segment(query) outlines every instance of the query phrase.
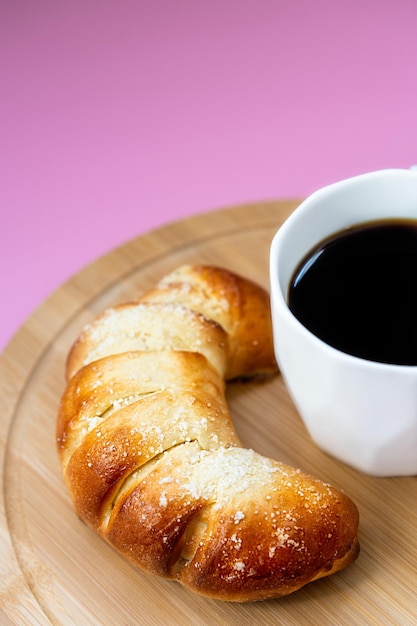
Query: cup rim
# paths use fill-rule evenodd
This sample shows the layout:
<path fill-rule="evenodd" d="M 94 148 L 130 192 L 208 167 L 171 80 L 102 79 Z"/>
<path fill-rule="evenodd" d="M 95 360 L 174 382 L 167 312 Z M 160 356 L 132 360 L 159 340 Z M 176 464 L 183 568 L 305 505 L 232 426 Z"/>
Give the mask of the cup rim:
<path fill-rule="evenodd" d="M 302 324 L 290 309 L 280 284 L 279 275 L 279 257 L 280 245 L 288 230 L 294 228 L 293 224 L 300 220 L 304 213 L 308 211 L 310 206 L 331 193 L 335 190 L 340 190 L 362 180 L 395 175 L 417 178 L 417 169 L 413 168 L 408 169 L 390 168 L 361 174 L 329 184 L 315 191 L 303 200 L 285 220 L 280 226 L 273 237 L 270 249 L 270 283 L 272 315 L 274 315 L 274 310 L 279 307 L 287 322 L 293 325 L 298 332 L 304 334 L 311 343 L 315 344 L 322 350 L 329 351 L 333 356 L 344 362 L 353 366 L 395 373 L 407 373 L 414 376 L 417 372 L 417 365 L 407 365 L 374 361 L 345 352 L 329 344 L 320 338 Z M 361 224 L 356 220 L 353 224 Z"/>

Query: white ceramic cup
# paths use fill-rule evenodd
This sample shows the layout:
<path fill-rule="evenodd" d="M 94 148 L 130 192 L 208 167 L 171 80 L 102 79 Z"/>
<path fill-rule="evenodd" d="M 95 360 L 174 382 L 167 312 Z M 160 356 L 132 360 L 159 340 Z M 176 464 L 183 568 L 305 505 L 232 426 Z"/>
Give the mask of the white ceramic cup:
<path fill-rule="evenodd" d="M 287 302 L 289 284 L 298 265 L 311 250 L 326 237 L 352 225 L 379 219 L 401 217 L 417 219 L 417 171 L 392 169 L 368 173 L 327 186 L 312 194 L 295 210 L 278 230 L 272 242 L 270 254 L 271 303 L 276 357 L 289 392 L 312 438 L 324 451 L 363 472 L 375 476 L 417 475 L 417 366 L 392 365 L 369 361 L 341 352 L 320 340 L 302 325 L 290 311 Z"/>

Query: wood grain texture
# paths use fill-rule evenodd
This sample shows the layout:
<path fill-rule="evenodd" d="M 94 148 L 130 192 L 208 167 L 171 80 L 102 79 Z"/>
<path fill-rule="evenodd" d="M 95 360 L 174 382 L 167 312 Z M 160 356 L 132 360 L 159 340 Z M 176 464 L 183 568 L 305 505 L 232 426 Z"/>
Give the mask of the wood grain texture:
<path fill-rule="evenodd" d="M 310 439 L 280 377 L 263 382 L 231 383 L 228 387 L 228 398 L 235 425 L 243 444 L 263 454 L 300 467 L 346 491 L 358 505 L 361 517 L 360 536 L 362 551 L 358 560 L 344 571 L 328 579 L 313 583 L 288 598 L 246 605 L 223 603 L 196 596 L 178 585 L 138 571 L 84 525 L 75 515 L 62 479 L 55 447 L 55 425 L 57 406 L 64 387 L 64 367 L 67 351 L 82 327 L 107 306 L 135 297 L 181 263 L 209 263 L 223 265 L 268 287 L 269 246 L 276 229 L 299 202 L 285 201 L 241 206 L 200 215 L 144 235 L 92 263 L 55 292 L 24 324 L 0 357 L 0 460 L 2 468 L 0 487 L 0 624 L 140 624 L 164 626 L 192 624 L 212 625 L 301 624 L 417 624 L 416 580 L 417 546 L 417 477 L 377 479 L 365 476 L 323 453 Z"/>

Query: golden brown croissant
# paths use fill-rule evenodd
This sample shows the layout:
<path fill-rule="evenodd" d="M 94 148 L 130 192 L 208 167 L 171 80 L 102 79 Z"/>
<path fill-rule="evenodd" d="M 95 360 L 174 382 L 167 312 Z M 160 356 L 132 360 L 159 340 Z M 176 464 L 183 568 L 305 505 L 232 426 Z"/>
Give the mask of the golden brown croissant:
<path fill-rule="evenodd" d="M 243 602 L 287 595 L 309 582 L 342 569 L 358 556 L 358 509 L 347 496 L 319 480 L 293 468 L 241 447 L 232 423 L 225 397 L 225 379 L 275 372 L 268 293 L 255 284 L 223 269 L 204 266 L 184 266 L 167 277 L 140 300 L 110 309 L 84 330 L 68 355 L 67 386 L 61 401 L 57 423 L 57 442 L 65 479 L 77 513 L 86 523 L 140 568 L 178 581 L 198 593 L 217 599 Z"/>

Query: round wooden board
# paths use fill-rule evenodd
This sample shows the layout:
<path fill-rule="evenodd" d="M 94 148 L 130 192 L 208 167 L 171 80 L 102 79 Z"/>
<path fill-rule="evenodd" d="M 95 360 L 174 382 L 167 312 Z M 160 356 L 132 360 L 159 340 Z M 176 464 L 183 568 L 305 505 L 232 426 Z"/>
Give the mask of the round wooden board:
<path fill-rule="evenodd" d="M 194 595 L 176 583 L 165 581 L 134 568 L 85 526 L 74 513 L 62 480 L 55 445 L 55 416 L 64 384 L 64 362 L 69 348 L 83 326 L 106 307 L 135 297 L 181 263 L 205 262 L 229 267 L 268 287 L 269 246 L 275 230 L 299 202 L 287 201 L 242 206 L 200 215 L 141 236 L 93 263 L 57 290 L 25 323 L 0 357 L 1 488 L 0 531 L 0 624 L 189 625 L 332 624 L 417 624 L 416 577 L 417 549 L 417 478 L 375 479 L 361 474 L 323 453 L 310 439 L 279 376 L 264 382 L 231 383 L 227 391 L 234 423 L 244 444 L 266 455 L 303 468 L 345 490 L 357 503 L 361 516 L 360 536 L 362 551 L 358 561 L 337 575 L 311 584 L 291 596 L 277 600 L 243 605 L 213 601 Z"/>

